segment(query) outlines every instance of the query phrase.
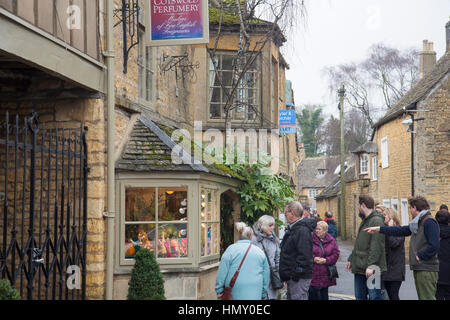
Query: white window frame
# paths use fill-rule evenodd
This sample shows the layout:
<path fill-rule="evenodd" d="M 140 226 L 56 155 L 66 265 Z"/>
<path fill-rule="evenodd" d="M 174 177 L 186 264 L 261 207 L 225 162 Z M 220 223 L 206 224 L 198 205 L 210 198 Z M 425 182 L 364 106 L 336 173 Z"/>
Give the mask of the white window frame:
<path fill-rule="evenodd" d="M 378 161 L 377 156 L 373 156 L 375 157 L 372 157 L 372 179 L 373 181 L 377 181 L 378 179 Z"/>
<path fill-rule="evenodd" d="M 389 167 L 389 150 L 388 141 L 388 137 L 384 137 L 381 141 L 381 150 L 382 164 L 382 168 L 384 169 Z"/>
<path fill-rule="evenodd" d="M 258 118 L 258 113 L 261 113 L 261 88 L 262 80 L 261 82 L 262 68 L 261 57 L 257 57 L 255 63 L 255 69 L 251 69 L 247 71 L 247 75 L 252 75 L 256 80 L 254 86 L 248 87 L 245 83 L 245 78 L 241 79 L 241 84 L 236 93 L 234 103 L 239 102 L 240 98 L 243 100 L 249 99 L 249 93 L 252 89 L 253 97 L 253 105 L 257 112 L 256 112 L 248 105 L 235 106 L 229 115 L 232 122 L 241 122 L 256 121 Z M 208 63 L 209 67 L 208 78 L 208 97 L 207 108 L 208 121 L 215 122 L 223 122 L 225 119 L 225 114 L 223 109 L 226 99 L 224 89 L 219 85 L 215 85 L 215 79 L 216 75 L 213 62 L 210 56 L 208 56 Z M 223 56 L 228 56 L 232 57 L 236 55 L 236 51 L 224 51 L 216 51 L 216 59 L 219 59 L 219 66 L 217 72 L 220 73 L 231 72 L 231 70 L 223 69 L 221 65 L 223 60 Z M 213 104 L 219 106 L 221 117 L 211 117 L 211 108 Z M 212 98 L 214 89 L 220 90 L 220 103 L 212 103 Z M 237 118 L 236 115 L 239 109 L 244 108 L 244 118 Z M 229 90 L 231 86 L 224 87 Z"/>
<path fill-rule="evenodd" d="M 310 198 L 315 199 L 319 193 L 318 189 L 314 188 L 315 189 L 309 189 L 308 192 L 308 198 Z"/>
<path fill-rule="evenodd" d="M 401 222 L 403 226 L 408 225 L 409 223 L 409 208 L 408 199 L 406 198 L 402 198 L 401 201 Z"/>
<path fill-rule="evenodd" d="M 383 199 L 382 203 L 384 207 L 389 208 L 391 207 L 391 200 L 389 199 Z"/>
<path fill-rule="evenodd" d="M 369 172 L 369 159 L 368 154 L 364 154 L 366 153 L 362 154 L 361 153 L 360 164 L 360 173 L 361 175 L 370 173 Z"/>
<path fill-rule="evenodd" d="M 221 235 L 220 234 L 220 193 L 217 187 L 208 185 L 201 184 L 200 187 L 200 200 L 200 216 L 199 223 L 200 221 L 199 231 L 200 261 L 201 263 L 209 260 L 218 258 L 220 254 Z M 216 242 L 218 253 L 214 253 L 212 249 L 210 254 L 203 255 L 201 246 L 202 244 L 202 228 L 204 224 L 206 225 L 213 224 L 217 225 L 218 229 L 217 239 L 211 239 L 211 244 L 214 240 L 218 241 Z M 217 214 L 216 218 L 211 215 L 211 219 L 207 219 L 207 213 L 210 208 L 207 200 L 208 191 L 212 193 L 211 199 L 212 199 L 211 205 L 214 205 L 214 209 Z M 205 210 L 202 209 L 202 205 L 203 199 L 205 202 Z M 205 194 L 206 198 L 204 200 L 201 194 Z M 216 197 L 214 198 L 214 193 Z M 205 193 L 202 192 L 205 191 Z M 202 215 L 205 214 L 205 216 Z"/>
<path fill-rule="evenodd" d="M 392 198 L 391 201 L 391 208 L 395 210 L 398 214 L 400 211 L 400 210 L 398 198 Z"/>

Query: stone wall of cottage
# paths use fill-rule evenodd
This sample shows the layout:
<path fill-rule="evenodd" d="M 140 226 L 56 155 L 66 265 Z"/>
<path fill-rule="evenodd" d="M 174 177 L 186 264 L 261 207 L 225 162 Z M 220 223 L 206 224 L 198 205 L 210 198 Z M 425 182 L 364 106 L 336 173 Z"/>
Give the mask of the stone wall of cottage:
<path fill-rule="evenodd" d="M 415 125 L 417 131 L 415 145 L 415 191 L 416 195 L 422 195 L 426 197 L 430 205 L 430 208 L 434 215 L 442 203 L 446 204 L 450 203 L 450 115 L 450 77 L 448 74 L 432 92 L 428 98 L 420 102 L 418 106 L 418 110 L 429 110 L 430 112 L 421 113 L 416 116 L 425 118 L 425 120 L 416 122 Z"/>

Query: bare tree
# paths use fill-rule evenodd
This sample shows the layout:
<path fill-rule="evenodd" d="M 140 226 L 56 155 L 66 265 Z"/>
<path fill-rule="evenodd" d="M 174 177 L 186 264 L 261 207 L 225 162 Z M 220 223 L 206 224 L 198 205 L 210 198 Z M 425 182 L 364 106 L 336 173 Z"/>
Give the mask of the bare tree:
<path fill-rule="evenodd" d="M 377 116 L 377 112 L 389 109 L 411 88 L 418 79 L 418 51 L 414 49 L 401 50 L 393 48 L 381 43 L 371 46 L 365 59 L 360 62 L 355 62 L 334 66 L 325 67 L 323 71 L 328 80 L 330 92 L 335 96 L 337 90 L 344 84 L 346 88 L 346 103 L 352 107 L 359 110 L 366 118 L 370 125 L 373 126 Z"/>
<path fill-rule="evenodd" d="M 232 121 L 231 114 L 237 108 L 243 108 L 247 112 L 256 115 L 251 119 L 257 122 L 261 117 L 260 109 L 254 101 L 254 97 L 247 89 L 255 85 L 257 73 L 250 72 L 257 67 L 258 58 L 262 57 L 262 53 L 270 41 L 280 46 L 286 41 L 282 32 L 294 25 L 297 20 L 305 14 L 303 1 L 293 0 L 213 0 L 211 4 L 215 20 L 210 22 L 211 36 L 215 37 L 214 46 L 208 50 L 214 72 L 214 84 L 221 88 L 221 96 L 223 107 L 221 111 L 225 117 L 226 137 L 226 144 L 230 143 L 231 125 Z M 222 72 L 217 50 L 223 35 L 231 31 L 239 33 L 239 39 L 235 54 L 231 56 L 232 61 L 231 72 Z M 214 92 L 212 92 L 209 99 L 213 98 Z"/>

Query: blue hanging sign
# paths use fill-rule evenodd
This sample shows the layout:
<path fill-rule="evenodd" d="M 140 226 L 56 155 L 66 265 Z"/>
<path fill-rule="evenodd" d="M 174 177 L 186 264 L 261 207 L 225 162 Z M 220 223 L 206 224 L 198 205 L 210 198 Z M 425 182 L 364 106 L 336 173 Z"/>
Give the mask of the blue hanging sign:
<path fill-rule="evenodd" d="M 296 133 L 297 124 L 296 121 L 296 110 L 280 110 L 279 113 L 279 123 L 280 131 L 279 129 L 280 134 Z"/>

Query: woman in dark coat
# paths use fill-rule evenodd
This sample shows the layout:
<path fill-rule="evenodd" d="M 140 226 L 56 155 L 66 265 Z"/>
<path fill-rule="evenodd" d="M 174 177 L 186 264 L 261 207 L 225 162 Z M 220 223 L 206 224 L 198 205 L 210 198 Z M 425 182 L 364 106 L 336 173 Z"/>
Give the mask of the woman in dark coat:
<path fill-rule="evenodd" d="M 387 271 L 383 278 L 383 283 L 390 300 L 399 300 L 399 292 L 402 282 L 405 281 L 405 245 L 404 247 L 405 238 L 401 237 L 385 236 L 385 247 L 386 253 Z M 390 208 L 385 208 L 382 213 L 385 215 L 385 224 L 389 226 L 400 226 L 400 221 L 396 212 L 396 211 Z"/>
<path fill-rule="evenodd" d="M 444 209 L 437 212 L 436 216 L 436 220 L 438 221 L 440 229 L 440 248 L 438 253 L 439 265 L 439 273 L 437 285 L 436 300 L 450 300 L 450 228 L 449 224 L 450 220 L 450 214 Z"/>
<path fill-rule="evenodd" d="M 314 261 L 312 277 L 309 292 L 309 300 L 329 300 L 328 287 L 336 285 L 336 278 L 329 279 L 327 266 L 336 264 L 340 255 L 340 251 L 336 241 L 328 232 L 328 224 L 323 221 L 317 223 L 317 226 L 313 234 L 313 257 Z"/>

